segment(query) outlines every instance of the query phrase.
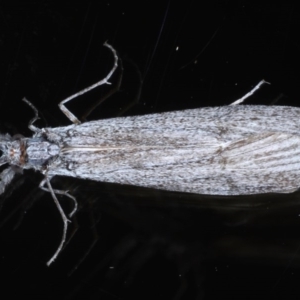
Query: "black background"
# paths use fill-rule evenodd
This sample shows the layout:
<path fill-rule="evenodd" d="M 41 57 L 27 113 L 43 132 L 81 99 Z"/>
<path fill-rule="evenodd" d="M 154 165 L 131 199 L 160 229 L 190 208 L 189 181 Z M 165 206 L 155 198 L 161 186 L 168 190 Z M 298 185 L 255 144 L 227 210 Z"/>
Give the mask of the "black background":
<path fill-rule="evenodd" d="M 78 200 L 80 209 L 69 228 L 70 239 L 65 249 L 50 268 L 45 265 L 55 250 L 62 234 L 62 222 L 50 195 L 37 189 L 42 176 L 32 171 L 24 171 L 23 177 L 19 175 L 1 198 L 0 227 L 0 249 L 1 299 L 8 299 L 28 296 L 32 299 L 218 299 L 299 299 L 300 261 L 300 193 L 293 194 L 231 197 L 215 197 L 183 194 L 64 178 L 53 178 L 53 186 L 70 191 Z M 0 133 L 32 135 L 27 126 L 34 113 L 20 100 L 25 96 L 38 107 L 41 117 L 38 126 L 64 126 L 70 123 L 56 106 L 61 100 L 102 78 L 112 66 L 112 54 L 102 45 L 106 40 L 115 47 L 124 64 L 123 82 L 120 91 L 95 110 L 88 120 L 125 115 L 141 114 L 207 106 L 226 105 L 242 96 L 263 78 L 272 84 L 264 87 L 246 102 L 250 104 L 270 104 L 300 106 L 299 95 L 299 11 L 293 1 L 267 4 L 250 1 L 186 1 L 99 1 L 80 4 L 68 0 L 56 5 L 49 1 L 1 1 L 0 7 Z M 80 117 L 87 106 L 107 93 L 118 80 L 118 71 L 111 80 L 112 86 L 104 86 L 76 100 L 68 106 Z M 60 197 L 65 211 L 72 209 L 69 201 Z M 99 239 L 91 249 L 95 236 Z"/>

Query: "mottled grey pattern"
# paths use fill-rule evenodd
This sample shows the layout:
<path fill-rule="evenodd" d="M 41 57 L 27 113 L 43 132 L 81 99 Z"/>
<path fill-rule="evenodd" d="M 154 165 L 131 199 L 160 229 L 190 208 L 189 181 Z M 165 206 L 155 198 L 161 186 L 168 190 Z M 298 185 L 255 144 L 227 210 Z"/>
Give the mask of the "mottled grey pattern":
<path fill-rule="evenodd" d="M 229 195 L 255 194 L 273 192 L 291 192 L 298 189 L 300 176 L 300 138 L 299 131 L 300 109 L 292 107 L 268 106 L 229 106 L 179 111 L 141 116 L 108 119 L 63 127 L 38 129 L 32 124 L 37 118 L 37 109 L 25 99 L 35 112 L 36 116 L 28 125 L 35 133 L 32 138 L 12 137 L 8 134 L 0 136 L 0 165 L 10 165 L 0 173 L 0 194 L 4 193 L 6 187 L 12 180 L 17 169 L 34 169 L 46 175 L 39 187 L 50 192 L 64 222 L 63 235 L 58 248 L 47 264 L 51 264 L 62 250 L 66 237 L 68 220 L 55 195 L 60 194 L 66 195 L 74 201 L 75 206 L 72 214 L 77 210 L 76 199 L 65 191 L 53 190 L 49 180 L 54 176 L 59 175 L 93 180 L 155 188 L 165 190 L 204 194 Z M 67 111 L 67 115 L 73 115 Z"/>
<path fill-rule="evenodd" d="M 74 200 L 74 208 L 70 216 L 77 211 L 77 200 L 65 191 L 53 189 L 50 182 L 51 177 L 58 175 L 94 180 L 148 187 L 166 190 L 205 194 L 231 195 L 294 191 L 299 186 L 300 146 L 299 125 L 300 109 L 291 107 L 261 106 L 235 106 L 250 96 L 266 82 L 262 80 L 249 92 L 230 106 L 179 111 L 142 116 L 108 119 L 81 124 L 77 118 L 64 104 L 108 82 L 118 65 L 118 57 L 114 48 L 105 42 L 104 46 L 111 50 L 114 57 L 114 65 L 105 78 L 65 99 L 58 104 L 61 110 L 74 125 L 63 127 L 38 129 L 34 124 L 38 117 L 38 111 L 30 101 L 23 99 L 34 111 L 35 116 L 29 123 L 29 127 L 35 134 L 31 139 L 18 136 L 12 137 L 8 134 L 0 135 L 0 166 L 9 164 L 0 174 L 0 196 L 10 183 L 18 169 L 32 169 L 42 172 L 46 176 L 39 186 L 44 190 L 50 192 L 64 223 L 62 238 L 58 248 L 47 264 L 51 264 L 63 248 L 66 238 L 68 220 L 55 194 L 62 194 Z"/>
<path fill-rule="evenodd" d="M 231 195 L 276 192 L 290 192 L 299 188 L 300 170 L 300 109 L 295 107 L 273 106 L 246 106 L 229 106 L 188 110 L 163 113 L 149 115 L 108 119 L 63 127 L 43 129 L 43 133 L 38 133 L 36 137 L 43 138 L 59 146 L 61 152 L 52 158 L 47 165 L 48 176 L 61 175 L 94 180 L 149 187 L 166 190 L 205 194 Z"/>
<path fill-rule="evenodd" d="M 140 116 L 116 118 L 89 122 L 80 125 L 52 128 L 45 128 L 35 134 L 33 138 L 12 138 L 8 135 L 1 135 L 0 147 L 3 153 L 0 159 L 0 165 L 7 163 L 25 169 L 35 169 L 51 177 L 57 175 L 67 176 L 115 183 L 149 187 L 166 190 L 205 194 L 231 195 L 276 192 L 290 192 L 299 188 L 300 168 L 300 108 L 277 106 L 246 106 L 229 106 L 178 111 Z M 0 192 L 4 192 L 5 186 L 14 178 L 11 171 L 1 173 Z"/>

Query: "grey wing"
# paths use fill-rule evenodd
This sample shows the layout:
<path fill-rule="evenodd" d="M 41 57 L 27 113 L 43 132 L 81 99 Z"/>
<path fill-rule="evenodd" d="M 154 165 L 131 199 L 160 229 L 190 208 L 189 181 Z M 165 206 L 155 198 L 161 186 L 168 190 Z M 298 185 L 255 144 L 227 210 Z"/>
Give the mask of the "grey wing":
<path fill-rule="evenodd" d="M 202 145 L 201 150 L 194 150 L 188 154 L 182 148 L 182 155 L 176 157 L 169 153 L 169 163 L 161 164 L 155 164 L 147 168 L 143 167 L 140 171 L 136 168 L 125 171 L 124 176 L 128 184 L 143 185 L 155 188 L 177 191 L 201 194 L 234 195 L 267 193 L 272 192 L 290 192 L 295 190 L 299 187 L 300 173 L 300 136 L 271 132 L 269 133 L 257 134 L 244 139 L 228 143 L 221 146 L 212 147 L 212 145 Z M 116 171 L 116 175 L 123 171 Z"/>
<path fill-rule="evenodd" d="M 90 147 L 95 149 L 87 153 L 84 149 L 62 153 L 49 167 L 49 174 L 70 176 L 95 180 L 150 187 L 167 190 L 206 194 L 232 195 L 290 191 L 298 188 L 299 170 L 299 125 L 300 109 L 291 107 L 237 106 L 200 109 L 182 111 L 142 116 L 102 120 L 59 128 L 47 129 L 49 140 L 60 141 L 62 148 Z"/>
<path fill-rule="evenodd" d="M 300 137 L 295 135 L 282 133 L 271 133 L 256 134 L 236 141 L 221 144 L 209 143 L 204 143 L 190 147 L 164 147 L 156 146 L 150 147 L 126 148 L 102 150 L 96 154 L 80 152 L 74 162 L 74 153 L 67 153 L 61 159 L 69 164 L 63 167 L 53 165 L 57 175 L 64 175 L 100 181 L 141 186 L 173 191 L 187 192 L 201 194 L 233 195 L 266 193 L 271 192 L 289 192 L 298 188 L 300 175 Z M 60 159 L 57 163 L 61 165 L 62 161 Z M 70 174 L 65 174 L 67 169 Z"/>
<path fill-rule="evenodd" d="M 154 142 L 168 143 L 171 139 L 179 145 L 196 141 L 223 142 L 233 141 L 257 134 L 264 133 L 269 131 L 293 134 L 298 135 L 300 128 L 299 124 L 300 112 L 299 108 L 279 106 L 248 106 L 229 106 L 210 108 L 205 108 L 138 116 L 125 117 L 88 122 L 78 125 L 72 125 L 64 127 L 52 128 L 46 128 L 47 136 L 50 141 L 72 146 L 77 145 L 122 146 L 126 146 L 130 145 L 135 146 L 149 145 Z"/>
<path fill-rule="evenodd" d="M 224 167 L 226 171 L 226 186 L 229 195 L 231 191 L 237 191 L 237 194 L 249 194 L 275 192 L 282 193 L 295 191 L 300 186 L 299 182 L 300 178 L 300 136 L 291 134 L 267 132 L 262 134 L 254 135 L 244 140 L 237 141 L 229 144 L 222 153 Z"/>

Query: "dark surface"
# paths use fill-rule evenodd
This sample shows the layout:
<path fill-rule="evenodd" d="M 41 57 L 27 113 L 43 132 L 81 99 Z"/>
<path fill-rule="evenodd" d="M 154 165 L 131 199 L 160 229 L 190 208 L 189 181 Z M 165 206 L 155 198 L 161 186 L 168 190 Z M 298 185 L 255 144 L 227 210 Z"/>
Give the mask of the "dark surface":
<path fill-rule="evenodd" d="M 61 236 L 62 222 L 50 196 L 37 188 L 42 176 L 31 171 L 24 171 L 1 198 L 0 227 L 0 256 L 1 300 L 27 296 L 32 299 L 247 299 L 299 299 L 300 261 L 300 194 L 239 197 L 214 197 L 173 193 L 64 178 L 53 179 L 53 186 L 71 191 L 80 204 L 80 210 L 69 228 L 69 237 L 78 228 L 63 252 L 49 269 L 45 263 L 55 251 Z M 32 135 L 26 126 L 34 113 L 20 100 L 25 96 L 36 105 L 42 118 L 38 126 L 65 126 L 70 123 L 57 107 L 59 101 L 104 77 L 112 64 L 112 54 L 102 46 L 106 40 L 116 48 L 124 64 L 123 83 L 119 92 L 94 111 L 88 120 L 125 115 L 141 114 L 207 106 L 226 105 L 243 95 L 262 79 L 272 82 L 248 100 L 248 104 L 271 104 L 278 98 L 277 104 L 300 106 L 299 97 L 299 11 L 291 0 L 276 4 L 254 4 L 250 1 L 182 1 L 178 4 L 173 1 L 142 1 L 138 4 L 128 1 L 75 4 L 73 0 L 56 5 L 49 1 L 16 1 L 12 4 L 0 3 L 0 133 Z M 79 117 L 90 103 L 103 96 L 112 86 L 104 86 L 68 105 Z M 60 198 L 65 210 L 71 210 L 71 205 L 67 199 Z M 96 234 L 99 238 L 90 253 L 85 256 Z M 137 97 L 140 86 L 139 71 L 143 80 L 141 96 Z M 119 72 L 110 82 L 116 83 Z"/>

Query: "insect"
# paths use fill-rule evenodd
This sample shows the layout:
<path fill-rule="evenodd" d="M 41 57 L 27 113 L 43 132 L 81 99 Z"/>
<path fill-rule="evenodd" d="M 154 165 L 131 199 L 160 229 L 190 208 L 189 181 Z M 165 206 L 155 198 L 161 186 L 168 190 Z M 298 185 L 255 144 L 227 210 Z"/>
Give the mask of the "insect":
<path fill-rule="evenodd" d="M 59 106 L 63 113 L 72 121 L 73 125 L 53 128 L 38 128 L 33 124 L 38 118 L 38 112 L 30 101 L 23 99 L 35 112 L 35 116 L 29 123 L 29 127 L 34 133 L 32 137 L 12 137 L 8 134 L 0 135 L 0 149 L 2 153 L 0 165 L 9 164 L 0 175 L 0 194 L 4 193 L 6 187 L 12 180 L 17 169 L 33 169 L 40 172 L 45 176 L 40 186 L 44 191 L 50 192 L 64 223 L 62 239 L 56 251 L 47 264 L 50 265 L 57 257 L 64 245 L 69 221 L 57 200 L 56 194 L 64 195 L 74 200 L 74 208 L 69 217 L 77 211 L 77 200 L 65 191 L 53 189 L 50 182 L 51 178 L 58 175 L 108 182 L 148 187 L 166 190 L 200 194 L 233 195 L 253 194 L 275 192 L 282 193 L 295 191 L 299 187 L 300 169 L 300 108 L 277 106 L 237 106 L 251 95 L 265 82 L 261 81 L 258 85 L 243 97 L 229 106 L 204 108 L 162 113 L 140 116 L 115 118 L 88 122 L 81 124 L 74 114 L 67 109 L 65 103 L 99 86 L 106 84 L 118 66 L 118 57 L 114 48 L 108 44 L 104 44 L 113 52 L 114 64 L 108 75 L 102 80 L 62 101 Z"/>

